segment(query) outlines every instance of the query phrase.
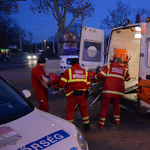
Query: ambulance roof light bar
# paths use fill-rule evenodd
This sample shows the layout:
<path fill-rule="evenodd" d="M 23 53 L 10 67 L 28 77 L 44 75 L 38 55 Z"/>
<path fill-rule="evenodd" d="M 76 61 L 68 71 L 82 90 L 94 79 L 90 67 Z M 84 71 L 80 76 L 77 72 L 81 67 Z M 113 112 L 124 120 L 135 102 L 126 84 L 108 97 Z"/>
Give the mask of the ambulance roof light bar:
<path fill-rule="evenodd" d="M 137 16 L 136 14 L 136 23 L 141 23 L 142 21 L 142 15 L 138 14 Z"/>
<path fill-rule="evenodd" d="M 126 19 L 125 21 L 124 19 L 123 26 L 129 25 L 130 24 L 130 20 L 129 19 Z"/>

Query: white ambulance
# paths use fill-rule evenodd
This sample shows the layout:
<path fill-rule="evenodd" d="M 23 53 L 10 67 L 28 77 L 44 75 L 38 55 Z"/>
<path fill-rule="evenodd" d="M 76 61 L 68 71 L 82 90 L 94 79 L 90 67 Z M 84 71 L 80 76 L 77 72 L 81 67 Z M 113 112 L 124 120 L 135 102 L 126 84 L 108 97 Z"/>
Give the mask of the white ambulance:
<path fill-rule="evenodd" d="M 133 112 L 140 111 L 138 112 L 145 113 L 150 112 L 150 104 L 146 103 L 143 101 L 137 98 L 137 87 L 136 85 L 139 81 L 139 79 L 143 79 L 150 80 L 150 25 L 149 18 L 147 18 L 147 22 L 140 22 L 133 24 L 127 23 L 129 20 L 126 21 L 126 24 L 120 27 L 114 28 L 112 30 L 110 36 L 107 50 L 108 54 L 106 58 L 108 63 L 104 63 L 104 55 L 105 57 L 104 48 L 104 32 L 103 30 L 86 27 L 82 27 L 80 47 L 79 61 L 81 66 L 87 70 L 90 70 L 95 68 L 99 66 L 101 67 L 105 65 L 114 61 L 115 57 L 120 56 L 122 56 L 124 60 L 125 65 L 128 69 L 131 77 L 131 80 L 125 84 L 126 91 L 126 95 L 121 102 L 123 103 L 119 104 L 124 108 L 129 110 Z"/>

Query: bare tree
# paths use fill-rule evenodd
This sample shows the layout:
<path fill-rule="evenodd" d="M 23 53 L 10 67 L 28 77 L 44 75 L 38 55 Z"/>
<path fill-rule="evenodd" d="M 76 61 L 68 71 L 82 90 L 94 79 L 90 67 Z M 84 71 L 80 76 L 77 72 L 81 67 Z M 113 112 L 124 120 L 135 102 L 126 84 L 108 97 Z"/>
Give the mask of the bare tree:
<path fill-rule="evenodd" d="M 18 20 L 10 17 L 11 16 L 4 15 L 0 15 L 0 40 L 1 38 L 0 43 L 0 47 L 4 48 L 8 48 L 9 45 L 20 45 L 18 44 L 19 42 L 19 35 L 20 37 L 19 31 L 20 25 L 18 24 Z M 22 29 L 22 40 L 24 43 L 26 35 L 25 33 L 25 29 Z"/>
<path fill-rule="evenodd" d="M 2 13 L 9 15 L 16 13 L 18 13 L 19 9 L 19 6 L 18 1 L 27 1 L 25 0 L 0 0 L 0 12 L 4 12 Z"/>
<path fill-rule="evenodd" d="M 142 15 L 142 19 L 145 23 L 147 17 L 149 17 L 150 15 L 150 10 L 148 10 L 144 8 L 140 8 L 138 9 L 133 9 L 133 18 L 132 16 L 131 21 L 132 23 L 136 21 L 136 18 L 135 17 L 137 14 Z"/>
<path fill-rule="evenodd" d="M 65 32 L 70 32 L 70 29 L 72 24 L 75 20 L 75 19 L 80 17 L 83 13 L 84 11 L 84 17 L 92 17 L 92 16 L 94 12 L 94 7 L 90 2 L 90 0 L 84 0 L 84 7 L 82 7 L 82 0 L 32 0 L 32 4 L 30 8 L 33 12 L 37 11 L 40 13 L 42 12 L 48 14 L 52 12 L 57 22 L 58 30 L 57 39 L 59 51 L 61 50 L 62 44 L 62 32 L 64 28 L 67 31 Z M 68 26 L 66 26 L 66 20 L 67 14 L 72 14 L 73 17 Z"/>
<path fill-rule="evenodd" d="M 119 27 L 117 26 L 122 26 L 123 23 L 125 19 L 129 19 L 127 18 L 131 15 L 132 11 L 132 10 L 129 4 L 125 4 L 121 1 L 118 1 L 116 5 L 116 9 L 112 10 L 109 9 L 108 11 L 109 15 L 105 16 L 107 17 L 103 19 L 102 18 L 100 28 L 103 29 L 112 29 L 114 26 Z"/>
<path fill-rule="evenodd" d="M 150 10 L 144 9 L 146 8 L 132 9 L 129 4 L 125 4 L 121 1 L 118 1 L 116 4 L 116 9 L 112 10 L 109 9 L 108 11 L 109 13 L 110 14 L 105 17 L 105 18 L 101 20 L 101 23 L 100 28 L 103 29 L 111 29 L 115 26 L 118 27 L 123 25 L 124 21 L 124 20 L 129 19 L 131 24 L 136 22 L 136 15 L 138 15 L 138 14 L 143 16 L 142 18 L 144 22 L 146 19 L 146 17 L 150 16 Z"/>

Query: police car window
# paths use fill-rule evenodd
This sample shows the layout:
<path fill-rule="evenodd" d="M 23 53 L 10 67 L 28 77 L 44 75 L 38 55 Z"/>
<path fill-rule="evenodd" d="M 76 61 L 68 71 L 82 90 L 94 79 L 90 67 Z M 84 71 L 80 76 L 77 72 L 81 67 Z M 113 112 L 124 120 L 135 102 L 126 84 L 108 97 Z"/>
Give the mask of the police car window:
<path fill-rule="evenodd" d="M 101 43 L 98 43 L 85 41 L 84 43 L 83 56 L 83 61 L 89 61 L 100 62 L 101 56 Z"/>
<path fill-rule="evenodd" d="M 71 59 L 73 58 L 67 58 L 66 64 L 67 63 L 69 65 L 71 65 Z"/>
<path fill-rule="evenodd" d="M 147 67 L 150 67 L 150 41 L 149 39 L 148 43 L 147 56 Z"/>
<path fill-rule="evenodd" d="M 32 110 L 32 109 L 20 95 L 15 91 L 7 84 L 2 80 L 0 78 L 0 124 L 8 122 L 21 117 L 31 112 Z"/>

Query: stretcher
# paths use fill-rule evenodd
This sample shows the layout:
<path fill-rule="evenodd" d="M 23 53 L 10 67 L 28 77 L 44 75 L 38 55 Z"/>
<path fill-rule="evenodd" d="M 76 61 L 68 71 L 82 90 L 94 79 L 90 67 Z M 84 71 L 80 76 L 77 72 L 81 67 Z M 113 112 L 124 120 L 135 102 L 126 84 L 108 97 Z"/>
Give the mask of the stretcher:
<path fill-rule="evenodd" d="M 91 107 L 96 103 L 101 100 L 101 93 L 103 85 L 104 82 L 100 80 L 93 80 L 91 79 L 91 83 L 89 89 L 88 87 L 88 92 L 89 92 L 87 97 L 88 107 L 88 111 L 90 111 Z M 59 81 L 61 77 L 60 75 L 56 75 L 51 73 L 49 73 L 50 83 L 49 81 L 49 86 L 52 91 L 52 94 L 60 94 L 65 93 L 65 88 L 63 88 L 59 87 Z M 75 112 L 76 113 L 79 115 L 73 120 L 75 120 L 81 117 L 80 111 L 78 107 L 78 105 L 76 105 Z M 96 72 L 91 72 L 90 75 L 92 78 L 93 74 L 94 76 Z"/>

